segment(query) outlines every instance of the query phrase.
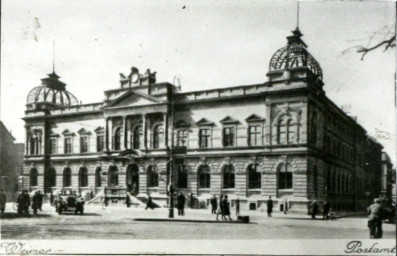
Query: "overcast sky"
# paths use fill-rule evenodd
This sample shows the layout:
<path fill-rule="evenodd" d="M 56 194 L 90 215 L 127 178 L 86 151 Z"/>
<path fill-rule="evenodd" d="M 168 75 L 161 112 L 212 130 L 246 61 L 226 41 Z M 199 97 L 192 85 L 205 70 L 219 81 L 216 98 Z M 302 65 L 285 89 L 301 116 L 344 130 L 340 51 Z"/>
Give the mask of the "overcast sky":
<path fill-rule="evenodd" d="M 67 85 L 67 89 L 84 103 L 101 102 L 104 97 L 102 91 L 119 87 L 119 73 L 128 74 L 130 67 L 135 65 L 142 73 L 148 68 L 157 72 L 157 82 L 173 82 L 175 75 L 180 78 L 183 91 L 188 91 L 260 83 L 267 81 L 268 64 L 273 53 L 286 44 L 286 38 L 296 26 L 296 3 L 284 1 L 275 2 L 265 1 L 172 1 L 62 1 L 2 0 L 1 57 L 1 119 L 19 142 L 24 142 L 24 123 L 21 119 L 24 114 L 27 93 L 34 87 L 40 85 L 40 80 L 52 71 L 52 42 L 56 41 L 55 52 L 55 71 Z M 395 70 L 395 52 L 378 50 L 366 56 L 363 62 L 353 50 L 342 53 L 354 45 L 368 45 L 370 36 L 377 31 L 382 31 L 374 36 L 374 41 L 379 40 L 389 30 L 394 31 L 395 2 L 302 2 L 300 6 L 300 28 L 310 52 L 319 62 L 323 69 L 326 94 L 338 105 L 351 104 L 352 115 L 357 115 L 359 123 L 372 135 L 376 135 L 376 129 L 390 133 L 388 138 L 377 137 L 391 157 L 395 159 L 394 74 Z"/>

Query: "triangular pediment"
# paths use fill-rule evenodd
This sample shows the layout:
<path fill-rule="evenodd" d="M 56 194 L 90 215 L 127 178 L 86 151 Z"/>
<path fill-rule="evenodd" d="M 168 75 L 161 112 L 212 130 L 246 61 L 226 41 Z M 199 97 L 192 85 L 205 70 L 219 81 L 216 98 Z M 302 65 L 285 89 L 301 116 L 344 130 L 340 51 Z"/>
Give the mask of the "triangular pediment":
<path fill-rule="evenodd" d="M 77 133 L 82 134 L 89 134 L 92 132 L 85 130 L 87 129 L 82 128 L 78 131 L 77 132 Z"/>
<path fill-rule="evenodd" d="M 107 104 L 104 108 L 119 108 L 128 107 L 143 106 L 155 104 L 163 103 L 163 101 L 149 95 L 134 91 L 129 91 L 124 94 L 118 98 Z"/>
<path fill-rule="evenodd" d="M 180 120 L 176 122 L 176 126 L 177 128 L 188 127 L 191 125 L 184 120 Z"/>
<path fill-rule="evenodd" d="M 75 134 L 67 129 L 65 130 L 61 133 L 65 136 L 74 136 Z"/>
<path fill-rule="evenodd" d="M 251 115 L 245 119 L 247 123 L 248 122 L 261 122 L 265 120 L 265 119 L 255 114 L 253 114 Z"/>
<path fill-rule="evenodd" d="M 226 117 L 220 121 L 220 123 L 225 124 L 235 124 L 239 122 L 239 121 L 229 116 Z"/>
<path fill-rule="evenodd" d="M 211 125 L 215 124 L 211 121 L 205 118 L 200 119 L 197 123 L 196 121 L 196 125 L 202 126 L 207 125 Z"/>
<path fill-rule="evenodd" d="M 94 131 L 97 133 L 105 132 L 104 131 L 104 127 L 99 127 L 101 126 L 97 127 Z"/>

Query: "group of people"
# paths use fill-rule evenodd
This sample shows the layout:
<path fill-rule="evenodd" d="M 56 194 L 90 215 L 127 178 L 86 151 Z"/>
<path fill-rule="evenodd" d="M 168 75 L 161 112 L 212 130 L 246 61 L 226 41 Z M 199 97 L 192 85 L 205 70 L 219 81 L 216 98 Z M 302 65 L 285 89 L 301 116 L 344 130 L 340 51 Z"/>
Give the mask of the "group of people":
<path fill-rule="evenodd" d="M 219 220 L 218 216 L 221 215 L 221 220 L 226 220 L 226 216 L 230 220 L 232 220 L 231 216 L 230 207 L 230 203 L 228 200 L 228 196 L 226 195 L 221 195 L 219 201 L 218 200 L 216 196 L 217 195 L 214 195 L 210 202 L 211 204 L 211 212 L 212 214 L 216 214 L 216 218 L 217 222 Z M 240 207 L 239 205 L 239 201 L 237 198 L 236 203 L 236 213 L 238 216 Z"/>
<path fill-rule="evenodd" d="M 36 216 L 38 210 L 42 211 L 42 208 L 44 196 L 41 192 L 42 191 L 36 191 L 32 198 L 31 202 L 30 197 L 27 190 L 23 190 L 18 196 L 17 199 L 17 205 L 18 203 L 17 212 L 20 214 L 29 214 L 29 207 L 31 207 L 33 211 L 33 212 Z"/>

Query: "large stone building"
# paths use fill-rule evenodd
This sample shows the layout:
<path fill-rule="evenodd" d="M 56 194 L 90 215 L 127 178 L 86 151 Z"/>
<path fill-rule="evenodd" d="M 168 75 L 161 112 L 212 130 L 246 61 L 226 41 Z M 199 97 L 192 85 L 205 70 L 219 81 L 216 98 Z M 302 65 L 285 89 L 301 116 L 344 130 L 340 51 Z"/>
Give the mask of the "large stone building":
<path fill-rule="evenodd" d="M 23 165 L 23 157 L 24 147 L 23 143 L 15 143 L 15 139 L 10 132 L 6 127 L 3 122 L 0 121 L 0 189 L 3 189 L 5 191 L 8 201 L 14 200 L 19 187 L 18 180 L 18 176 L 22 173 Z"/>
<path fill-rule="evenodd" d="M 392 199 L 392 195 L 393 175 L 393 171 L 392 167 L 393 167 L 391 160 L 389 156 L 386 152 L 382 152 L 382 165 L 381 190 L 381 194 L 384 198 L 388 199 Z"/>
<path fill-rule="evenodd" d="M 262 207 L 270 195 L 280 207 L 287 201 L 291 209 L 304 209 L 311 200 L 329 200 L 334 207 L 355 208 L 364 206 L 374 197 L 380 194 L 381 168 L 381 145 L 367 135 L 365 129 L 337 106 L 325 95 L 322 69 L 301 38 L 302 34 L 297 28 L 287 39 L 287 45 L 276 51 L 271 59 L 266 83 L 188 92 L 182 92 L 180 88 L 169 83 L 156 83 L 155 73 L 148 71 L 142 75 L 135 67 L 127 77 L 121 74 L 120 87 L 105 91 L 105 100 L 98 103 L 79 105 L 77 99 L 65 89 L 65 85 L 54 72 L 29 93 L 25 118 L 26 130 L 26 147 L 24 165 L 25 186 L 30 189 L 58 190 L 68 188 L 82 192 L 91 190 L 96 193 L 106 187 L 121 197 L 128 191 L 139 199 L 143 199 L 150 193 L 156 202 L 166 202 L 168 186 L 171 179 L 176 191 L 194 194 L 201 202 L 207 202 L 211 195 L 227 194 L 232 200 L 239 198 L 243 206 L 250 209 Z"/>

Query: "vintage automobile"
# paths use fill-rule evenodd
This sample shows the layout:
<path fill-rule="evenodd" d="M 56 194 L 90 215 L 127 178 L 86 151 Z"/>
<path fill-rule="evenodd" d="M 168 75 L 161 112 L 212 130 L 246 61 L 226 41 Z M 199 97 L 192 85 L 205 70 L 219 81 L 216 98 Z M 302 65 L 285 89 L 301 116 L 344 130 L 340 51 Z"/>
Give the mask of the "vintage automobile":
<path fill-rule="evenodd" d="M 84 212 L 84 206 L 85 202 L 83 198 L 82 197 L 75 194 L 69 193 L 60 193 L 57 197 L 54 202 L 55 209 L 58 214 L 61 214 L 65 212 L 73 212 L 76 214 L 78 213 L 83 214 Z"/>

